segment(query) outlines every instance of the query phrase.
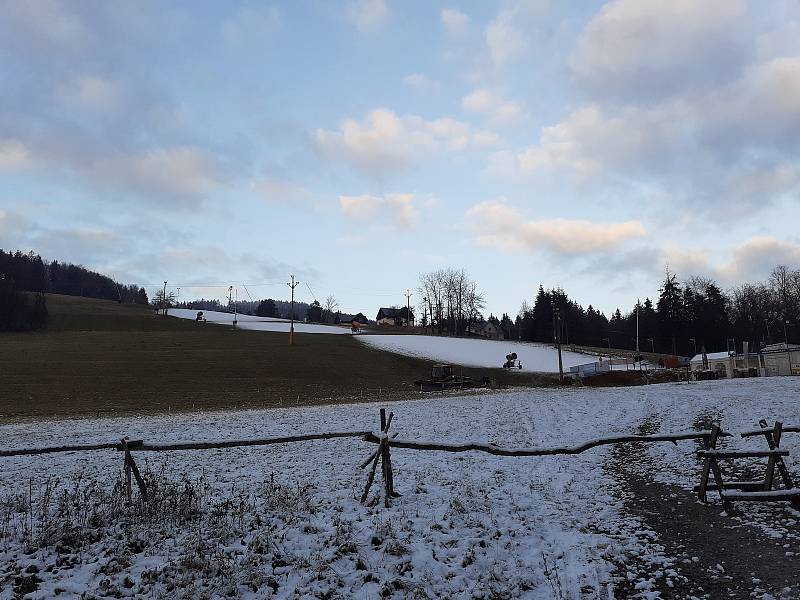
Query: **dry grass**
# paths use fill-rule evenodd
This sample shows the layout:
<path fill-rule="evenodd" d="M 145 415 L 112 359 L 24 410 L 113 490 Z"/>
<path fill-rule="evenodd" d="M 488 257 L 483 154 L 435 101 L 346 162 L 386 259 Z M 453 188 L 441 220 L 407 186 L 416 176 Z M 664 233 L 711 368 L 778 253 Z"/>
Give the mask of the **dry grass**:
<path fill-rule="evenodd" d="M 29 417 L 136 413 L 175 410 L 266 407 L 290 404 L 313 404 L 411 397 L 416 393 L 411 382 L 428 374 L 430 362 L 392 354 L 364 346 L 348 335 L 297 334 L 295 346 L 288 347 L 286 334 L 239 330 L 173 318 L 156 317 L 149 309 L 111 302 L 50 295 L 47 303 L 53 320 L 46 331 L 21 334 L 2 334 L 0 342 L 0 422 Z M 490 375 L 503 382 L 538 384 L 547 378 L 506 373 L 499 369 L 464 369 L 464 375 Z"/>

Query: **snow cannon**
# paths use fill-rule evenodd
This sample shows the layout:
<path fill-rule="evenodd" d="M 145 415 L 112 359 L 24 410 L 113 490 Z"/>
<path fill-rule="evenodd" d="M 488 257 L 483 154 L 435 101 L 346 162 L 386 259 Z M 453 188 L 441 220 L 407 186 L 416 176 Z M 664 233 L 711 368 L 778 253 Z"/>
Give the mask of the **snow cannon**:
<path fill-rule="evenodd" d="M 508 369 L 517 368 L 521 370 L 522 368 L 521 362 L 517 360 L 518 358 L 516 352 L 512 352 L 506 355 L 506 361 L 503 365 L 503 369 Z"/>

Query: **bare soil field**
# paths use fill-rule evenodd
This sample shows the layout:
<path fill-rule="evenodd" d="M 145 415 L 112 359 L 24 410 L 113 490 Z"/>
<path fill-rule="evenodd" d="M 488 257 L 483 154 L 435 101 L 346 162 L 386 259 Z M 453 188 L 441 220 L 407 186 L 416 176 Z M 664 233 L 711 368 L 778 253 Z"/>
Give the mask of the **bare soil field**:
<path fill-rule="evenodd" d="M 294 346 L 289 346 L 286 334 L 240 330 L 155 315 L 149 308 L 91 299 L 48 295 L 50 321 L 47 330 L 32 333 L 0 335 L 0 422 L 31 417 L 139 413 L 199 409 L 250 408 L 300 404 L 367 401 L 415 396 L 412 382 L 429 374 L 430 362 L 371 349 L 357 342 L 351 336 L 297 335 Z M 510 374 L 500 369 L 463 369 L 463 374 L 478 377 L 486 375 L 512 385 L 553 385 L 553 378 L 516 373 Z"/>

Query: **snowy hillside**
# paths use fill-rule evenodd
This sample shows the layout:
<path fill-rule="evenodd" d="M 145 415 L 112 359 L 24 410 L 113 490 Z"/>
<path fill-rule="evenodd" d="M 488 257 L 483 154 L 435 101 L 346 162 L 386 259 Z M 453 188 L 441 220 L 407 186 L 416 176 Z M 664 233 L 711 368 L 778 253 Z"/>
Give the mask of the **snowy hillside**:
<path fill-rule="evenodd" d="M 523 371 L 532 372 L 558 372 L 558 354 L 555 348 L 544 345 L 511 341 L 502 341 L 411 335 L 375 335 L 358 337 L 361 342 L 380 349 L 401 354 L 472 367 L 500 368 L 505 361 L 505 355 L 514 351 L 523 365 Z M 563 368 L 567 372 L 570 366 L 596 361 L 596 357 L 571 352 L 562 351 Z"/>
<path fill-rule="evenodd" d="M 290 322 L 283 319 L 238 314 L 237 319 L 237 326 L 243 329 L 274 332 L 289 332 Z M 315 324 L 308 324 L 295 321 L 294 329 L 296 333 L 331 334 L 350 334 L 350 326 L 339 326 Z M 203 311 L 203 315 L 209 323 L 232 325 L 234 314 L 215 311 Z M 198 311 L 191 309 L 170 309 L 168 315 L 181 318 L 195 320 Z"/>
<path fill-rule="evenodd" d="M 305 597 L 390 598 L 612 598 L 624 581 L 644 594 L 659 582 L 671 585 L 679 580 L 680 561 L 666 554 L 654 532 L 624 509 L 630 491 L 607 469 L 612 450 L 609 446 L 571 457 L 512 458 L 473 453 L 456 455 L 395 449 L 392 453 L 397 491 L 403 494 L 390 509 L 363 507 L 357 500 L 367 475 L 356 467 L 373 448 L 355 438 L 279 446 L 135 454 L 141 468 L 155 477 L 178 484 L 179 498 L 197 493 L 198 505 L 182 517 L 171 504 L 168 523 L 145 516 L 104 518 L 102 492 L 108 494 L 121 469 L 121 456 L 113 450 L 0 459 L 0 503 L 8 512 L 0 532 L 0 561 L 6 574 L 36 574 L 36 597 L 76 597 L 83 593 L 105 596 L 291 598 Z M 607 434 L 635 433 L 644 422 L 663 432 L 690 431 L 714 414 L 726 429 L 750 429 L 763 417 L 799 423 L 800 378 L 773 378 L 609 389 L 538 389 L 386 404 L 396 414 L 393 428 L 404 438 L 460 442 L 470 440 L 513 446 L 574 444 Z M 290 433 L 371 429 L 376 427 L 378 404 L 355 404 L 239 412 L 24 423 L 0 426 L 3 448 L 57 443 L 114 441 L 125 434 L 150 441 L 257 437 Z M 660 479 L 688 488 L 696 481 L 699 464 L 693 443 L 650 445 L 643 453 L 658 462 Z M 94 517 L 60 505 L 62 498 L 100 497 Z M 42 525 L 25 511 L 31 505 L 38 520 L 49 497 L 52 508 Z M 800 435 L 786 435 L 785 448 L 800 451 Z M 11 598 L 13 589 L 0 581 L 0 598 Z M 55 525 L 73 518 L 73 529 L 60 529 Z M 613 566 L 624 563 L 623 571 L 612 577 Z M 773 511 L 763 520 L 775 528 Z M 730 447 L 746 444 L 731 438 Z M 719 507 L 699 507 L 717 514 Z"/>

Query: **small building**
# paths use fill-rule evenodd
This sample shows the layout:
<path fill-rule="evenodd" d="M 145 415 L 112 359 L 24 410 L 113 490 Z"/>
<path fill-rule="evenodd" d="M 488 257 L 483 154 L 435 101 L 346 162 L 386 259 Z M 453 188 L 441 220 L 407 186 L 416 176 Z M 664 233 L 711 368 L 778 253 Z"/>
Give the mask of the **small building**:
<path fill-rule="evenodd" d="M 363 313 L 351 314 L 337 312 L 334 318 L 334 324 L 352 324 L 354 321 L 360 325 L 365 325 L 369 324 L 369 320 Z"/>
<path fill-rule="evenodd" d="M 766 346 L 760 351 L 761 365 L 765 376 L 779 376 L 800 375 L 800 345 L 780 343 Z"/>
<path fill-rule="evenodd" d="M 742 354 L 737 354 L 730 352 L 707 353 L 707 370 L 715 372 L 719 378 L 747 376 L 752 375 L 769 376 L 779 376 L 800 375 L 800 345 L 780 343 L 766 346 L 757 352 Z M 691 370 L 696 371 L 705 370 L 702 354 L 698 354 L 690 360 Z"/>
<path fill-rule="evenodd" d="M 408 326 L 409 322 L 407 316 L 408 311 L 407 308 L 389 308 L 381 307 L 378 312 L 376 317 L 376 321 L 379 326 L 397 326 L 401 327 Z M 410 325 L 413 326 L 414 322 L 413 313 L 411 314 Z"/>
<path fill-rule="evenodd" d="M 719 377 L 730 377 L 730 370 L 736 368 L 735 361 L 732 362 L 733 355 L 728 351 L 724 352 L 706 353 L 707 367 L 704 363 L 703 354 L 698 354 L 690 359 L 690 367 L 692 371 L 702 371 L 707 370 L 716 372 Z"/>
<path fill-rule="evenodd" d="M 504 340 L 505 338 L 503 331 L 492 321 L 483 321 L 485 322 L 476 323 L 467 328 L 467 334 L 493 340 Z"/>

